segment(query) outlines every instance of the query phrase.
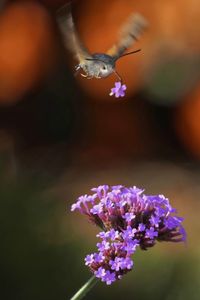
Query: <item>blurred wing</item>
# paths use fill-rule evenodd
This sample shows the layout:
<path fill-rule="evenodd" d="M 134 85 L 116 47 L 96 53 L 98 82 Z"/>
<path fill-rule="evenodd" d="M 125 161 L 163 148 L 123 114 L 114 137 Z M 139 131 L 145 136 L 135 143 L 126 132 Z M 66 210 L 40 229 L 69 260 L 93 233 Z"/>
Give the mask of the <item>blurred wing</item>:
<path fill-rule="evenodd" d="M 116 59 L 122 55 L 133 43 L 139 39 L 148 25 L 147 21 L 146 20 L 142 15 L 138 14 L 132 14 L 127 21 L 122 27 L 119 34 L 119 41 L 114 45 L 107 52 L 107 54 L 112 56 L 116 58 Z"/>
<path fill-rule="evenodd" d="M 65 45 L 68 50 L 72 52 L 78 61 L 81 62 L 87 58 L 91 58 L 91 56 L 88 50 L 84 47 L 79 38 L 74 24 L 71 12 L 71 6 L 68 4 L 58 10 L 57 15 L 57 21 L 62 34 L 63 34 L 64 40 Z"/>

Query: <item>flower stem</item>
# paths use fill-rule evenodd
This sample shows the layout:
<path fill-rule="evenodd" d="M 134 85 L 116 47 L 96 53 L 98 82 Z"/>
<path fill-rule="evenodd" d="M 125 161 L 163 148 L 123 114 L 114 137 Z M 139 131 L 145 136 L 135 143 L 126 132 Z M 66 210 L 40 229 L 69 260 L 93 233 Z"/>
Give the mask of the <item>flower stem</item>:
<path fill-rule="evenodd" d="M 92 288 L 97 282 L 99 280 L 94 276 L 92 276 L 75 294 L 72 298 L 69 299 L 72 300 L 79 300 L 83 298 Z"/>

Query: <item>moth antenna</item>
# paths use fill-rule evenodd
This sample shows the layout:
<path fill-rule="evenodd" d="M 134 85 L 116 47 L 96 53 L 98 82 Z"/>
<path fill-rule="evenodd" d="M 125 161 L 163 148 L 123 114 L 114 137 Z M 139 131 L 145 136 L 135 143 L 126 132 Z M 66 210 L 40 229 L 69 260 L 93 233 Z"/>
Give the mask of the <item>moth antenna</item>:
<path fill-rule="evenodd" d="M 122 57 L 136 53 L 141 51 L 141 49 L 136 49 L 138 50 L 133 51 L 120 55 L 118 59 Z"/>

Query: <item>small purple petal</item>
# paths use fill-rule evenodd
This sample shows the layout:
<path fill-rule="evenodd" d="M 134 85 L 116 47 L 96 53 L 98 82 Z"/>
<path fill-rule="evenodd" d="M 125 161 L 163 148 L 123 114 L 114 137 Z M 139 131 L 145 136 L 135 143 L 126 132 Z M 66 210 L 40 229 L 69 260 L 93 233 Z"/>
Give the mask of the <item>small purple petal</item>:
<path fill-rule="evenodd" d="M 144 235 L 148 238 L 153 239 L 155 239 L 153 238 L 158 236 L 158 232 L 153 230 L 155 229 L 152 227 L 150 229 L 146 229 L 146 235 Z"/>
<path fill-rule="evenodd" d="M 146 226 L 142 223 L 141 222 L 138 226 L 138 231 L 142 232 L 145 231 Z"/>
<path fill-rule="evenodd" d="M 183 226 L 180 225 L 179 232 L 182 236 L 182 241 L 186 241 L 187 236 L 186 233 L 185 228 L 184 230 Z"/>
<path fill-rule="evenodd" d="M 103 240 L 102 242 L 98 243 L 97 242 L 97 247 L 99 251 L 102 251 L 107 250 L 111 247 L 110 246 L 109 242 L 107 242 Z"/>
<path fill-rule="evenodd" d="M 139 246 L 139 242 L 136 238 L 135 240 L 129 240 L 125 245 L 123 248 L 127 253 L 128 255 L 132 255 L 136 250 L 137 246 Z"/>
<path fill-rule="evenodd" d="M 133 262 L 131 258 L 129 257 L 124 258 L 121 262 L 121 269 L 128 269 L 128 270 L 132 269 L 133 266 Z"/>
<path fill-rule="evenodd" d="M 96 236 L 100 238 L 105 240 L 109 238 L 109 232 L 107 232 L 101 231 L 103 232 L 99 232 Z"/>
<path fill-rule="evenodd" d="M 125 84 L 123 85 L 121 86 L 123 87 L 121 87 L 124 92 L 127 88 Z"/>
<path fill-rule="evenodd" d="M 90 209 L 90 212 L 95 215 L 96 214 L 100 214 L 103 210 L 102 204 L 100 202 L 99 204 L 92 206 L 94 207 Z"/>
<path fill-rule="evenodd" d="M 71 211 L 75 211 L 76 209 L 80 209 L 80 203 L 78 202 L 73 204 L 72 203 L 71 210 Z"/>
<path fill-rule="evenodd" d="M 121 89 L 119 92 L 119 97 L 124 97 L 125 95 L 125 94 Z"/>
<path fill-rule="evenodd" d="M 128 240 L 132 239 L 135 235 L 135 234 L 137 231 L 137 229 L 135 228 L 130 227 L 132 226 L 127 226 L 126 231 L 125 229 L 122 233 L 122 236 L 124 240 Z"/>
<path fill-rule="evenodd" d="M 100 263 L 104 261 L 105 257 L 102 253 L 95 253 L 93 259 L 94 257 L 94 261 L 97 263 Z"/>
<path fill-rule="evenodd" d="M 175 228 L 179 226 L 183 220 L 183 218 L 181 218 L 173 216 L 174 217 L 170 216 L 166 219 L 165 219 L 164 223 L 167 228 L 170 229 L 170 230 Z"/>
<path fill-rule="evenodd" d="M 113 241 L 119 238 L 120 237 L 119 232 L 119 231 L 112 229 L 108 232 L 109 234 L 109 238 Z"/>
<path fill-rule="evenodd" d="M 106 274 L 106 272 L 104 268 L 103 267 L 99 267 L 97 271 L 94 272 L 95 276 L 98 278 L 99 278 L 103 279 Z"/>
<path fill-rule="evenodd" d="M 109 265 L 110 265 L 112 270 L 119 271 L 120 270 L 122 258 L 118 257 L 114 257 L 116 258 L 114 260 L 110 260 Z"/>
<path fill-rule="evenodd" d="M 150 223 L 152 227 L 153 226 L 158 227 L 159 225 L 160 220 L 161 222 L 160 217 L 152 215 L 150 219 Z"/>
<path fill-rule="evenodd" d="M 115 87 L 116 89 L 120 89 L 121 87 L 121 82 L 115 82 Z"/>
<path fill-rule="evenodd" d="M 94 254 L 89 254 L 91 255 L 87 255 L 85 258 L 85 265 L 91 265 L 94 261 Z"/>
<path fill-rule="evenodd" d="M 123 187 L 123 185 L 114 185 L 116 186 L 111 186 L 111 187 L 112 190 L 116 190 L 121 191 L 121 190 Z"/>
<path fill-rule="evenodd" d="M 116 282 L 116 276 L 114 272 L 112 274 L 110 271 L 106 271 L 106 275 L 102 278 L 102 281 L 106 282 L 107 285 L 111 285 L 115 280 Z"/>
<path fill-rule="evenodd" d="M 129 212 L 125 213 L 126 214 L 122 217 L 127 221 L 125 222 L 130 222 L 131 221 L 135 218 L 135 214 L 131 212 Z"/>

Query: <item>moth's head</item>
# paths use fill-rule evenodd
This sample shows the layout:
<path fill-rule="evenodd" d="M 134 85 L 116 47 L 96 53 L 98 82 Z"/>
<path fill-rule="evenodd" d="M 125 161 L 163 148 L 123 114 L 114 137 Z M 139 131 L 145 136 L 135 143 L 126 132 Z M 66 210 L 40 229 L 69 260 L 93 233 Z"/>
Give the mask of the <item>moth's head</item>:
<path fill-rule="evenodd" d="M 142 49 L 140 49 L 127 53 L 123 54 L 119 56 L 111 56 L 107 54 L 101 53 L 96 53 L 92 55 L 93 56 L 89 58 L 85 58 L 85 62 L 86 62 L 82 67 L 86 72 L 88 76 L 99 78 L 103 78 L 108 76 L 113 73 L 117 76 L 120 81 L 121 81 L 121 78 L 115 69 L 115 64 L 117 60 L 124 56 L 126 56 L 140 51 Z"/>
<path fill-rule="evenodd" d="M 114 69 L 113 65 L 108 63 L 100 62 L 98 64 L 99 71 L 98 69 L 99 73 L 99 77 L 103 77 L 101 78 L 109 76 L 112 72 L 113 74 Z"/>
<path fill-rule="evenodd" d="M 115 66 L 115 62 L 112 58 L 111 56 L 104 54 L 100 54 L 96 53 L 98 54 L 93 54 L 91 58 L 86 59 L 89 64 L 88 65 L 88 69 L 89 73 L 94 73 L 94 76 L 99 78 L 103 78 L 108 76 L 114 72 Z"/>

